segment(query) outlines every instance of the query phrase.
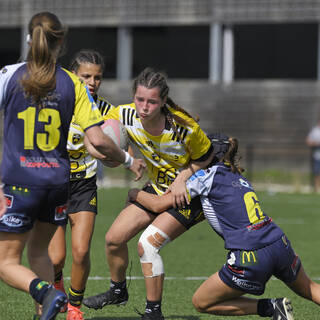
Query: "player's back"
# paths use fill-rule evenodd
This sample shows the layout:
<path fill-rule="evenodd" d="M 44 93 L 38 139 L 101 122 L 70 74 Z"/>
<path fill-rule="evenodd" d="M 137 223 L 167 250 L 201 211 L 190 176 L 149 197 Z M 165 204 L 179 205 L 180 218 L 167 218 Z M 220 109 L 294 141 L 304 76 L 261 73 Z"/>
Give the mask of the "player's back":
<path fill-rule="evenodd" d="M 2 166 L 2 178 L 4 183 L 16 185 L 39 187 L 50 187 L 66 183 L 69 178 L 69 163 L 66 144 L 70 122 L 74 111 L 75 101 L 75 91 L 73 82 L 69 75 L 58 66 L 56 70 L 56 88 L 43 99 L 40 104 L 35 105 L 30 99 L 26 97 L 20 82 L 26 73 L 27 64 L 12 65 L 2 69 L 0 85 L 1 90 L 0 103 L 5 109 L 4 132 L 4 148 Z"/>

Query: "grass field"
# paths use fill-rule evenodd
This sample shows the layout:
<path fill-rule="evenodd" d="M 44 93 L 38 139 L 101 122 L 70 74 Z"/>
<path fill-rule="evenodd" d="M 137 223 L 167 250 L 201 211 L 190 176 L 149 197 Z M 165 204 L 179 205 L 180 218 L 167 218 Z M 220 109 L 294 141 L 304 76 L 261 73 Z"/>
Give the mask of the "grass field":
<path fill-rule="evenodd" d="M 164 260 L 167 279 L 165 285 L 162 309 L 166 319 L 189 320 L 222 319 L 236 319 L 232 317 L 222 317 L 200 314 L 194 310 L 191 301 L 193 293 L 203 280 L 220 268 L 225 261 L 226 253 L 223 247 L 223 242 L 210 228 L 206 222 L 202 222 L 186 233 L 162 250 L 162 256 Z M 318 251 L 320 222 L 320 199 L 318 195 L 312 194 L 274 194 L 258 192 L 263 209 L 286 233 L 296 251 L 300 256 L 307 272 L 315 281 L 320 281 L 320 269 L 319 265 L 320 251 Z M 115 188 L 113 189 L 100 189 L 99 194 L 99 214 L 97 218 L 96 228 L 92 244 L 91 256 L 92 264 L 91 273 L 87 285 L 86 295 L 96 294 L 106 290 L 109 286 L 109 274 L 105 260 L 104 247 L 104 235 L 114 218 L 121 209 L 127 192 L 126 188 Z M 99 320 L 107 319 L 122 320 L 140 319 L 134 309 L 144 310 L 145 297 L 144 282 L 141 276 L 140 264 L 136 252 L 137 237 L 129 243 L 131 265 L 128 282 L 130 299 L 126 307 L 110 306 L 98 311 L 92 311 L 84 307 L 85 319 Z M 34 313 L 32 300 L 27 294 L 19 292 L 0 282 L 0 319 L 6 320 L 25 319 L 31 319 Z M 278 280 L 273 278 L 269 281 L 264 297 L 276 297 L 287 296 L 293 301 L 295 319 L 312 320 L 319 319 L 320 310 L 316 305 L 297 296 Z M 64 273 L 68 280 L 70 272 L 70 249 Z M 242 317 L 242 319 L 261 319 L 255 316 Z M 65 319 L 65 315 L 59 315 L 56 319 Z M 70 281 L 66 280 L 66 287 Z"/>

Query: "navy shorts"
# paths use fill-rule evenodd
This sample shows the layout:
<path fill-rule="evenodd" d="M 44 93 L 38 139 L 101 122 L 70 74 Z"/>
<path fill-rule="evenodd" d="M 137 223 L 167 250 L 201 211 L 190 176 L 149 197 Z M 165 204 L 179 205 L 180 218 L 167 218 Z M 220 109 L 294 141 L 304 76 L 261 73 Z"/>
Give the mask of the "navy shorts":
<path fill-rule="evenodd" d="M 200 195 L 191 200 L 190 205 L 188 205 L 184 208 L 174 208 L 172 207 L 164 211 L 167 212 L 180 222 L 186 229 L 188 229 L 195 225 L 199 222 L 205 219 L 201 204 Z M 134 201 L 130 201 L 130 203 L 134 204 L 140 208 L 153 215 L 160 215 L 147 209 L 139 203 Z M 142 189 L 145 191 L 153 194 L 157 194 L 151 185 L 147 185 Z"/>
<path fill-rule="evenodd" d="M 296 280 L 301 265 L 301 261 L 292 248 L 288 239 L 283 235 L 280 239 L 269 245 L 260 249 L 251 251 L 237 250 L 233 250 L 229 251 L 226 264 L 221 269 L 219 272 L 219 276 L 226 285 L 249 294 L 258 295 L 262 295 L 265 289 L 265 285 L 272 275 L 286 283 L 290 283 Z"/>
<path fill-rule="evenodd" d="M 69 195 L 69 184 L 63 185 L 56 189 L 37 189 L 8 185 L 4 184 L 3 190 L 7 203 L 7 211 L 4 216 L 0 219 L 0 231 L 16 233 L 23 233 L 31 230 L 36 219 L 38 221 L 59 225 L 65 225 L 67 222 L 67 214 L 66 216 L 67 203 Z"/>
<path fill-rule="evenodd" d="M 70 180 L 70 198 L 68 202 L 67 214 L 76 213 L 82 211 L 86 211 L 93 212 L 97 214 L 97 195 L 96 174 L 92 177 L 87 179 L 75 180 Z"/>

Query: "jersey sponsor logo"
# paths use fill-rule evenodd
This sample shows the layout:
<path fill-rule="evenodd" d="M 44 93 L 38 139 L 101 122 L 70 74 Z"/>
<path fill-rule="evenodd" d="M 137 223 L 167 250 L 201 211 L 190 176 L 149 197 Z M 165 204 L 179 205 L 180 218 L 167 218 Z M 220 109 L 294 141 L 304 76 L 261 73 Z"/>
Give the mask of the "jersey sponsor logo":
<path fill-rule="evenodd" d="M 159 162 L 160 162 L 161 158 L 159 157 L 160 156 L 155 153 L 151 153 L 153 154 L 151 156 L 154 161 Z"/>
<path fill-rule="evenodd" d="M 241 279 L 233 275 L 232 280 L 238 287 L 248 290 L 253 291 L 259 291 L 263 289 L 262 285 L 261 284 L 250 281 L 249 280 Z"/>
<path fill-rule="evenodd" d="M 20 165 L 21 167 L 34 168 L 56 168 L 60 167 L 60 166 L 57 159 L 53 158 L 33 157 L 20 156 Z"/>
<path fill-rule="evenodd" d="M 133 109 L 128 109 L 124 108 L 122 111 L 123 124 L 125 125 L 132 126 L 133 126 L 133 118 L 136 113 L 137 112 Z"/>
<path fill-rule="evenodd" d="M 240 265 L 242 266 L 246 266 L 253 265 L 257 263 L 258 263 L 257 252 L 255 251 L 241 251 L 240 256 L 241 256 Z"/>
<path fill-rule="evenodd" d="M 55 208 L 55 220 L 58 221 L 63 220 L 67 218 L 67 206 L 65 203 L 64 205 L 58 206 Z"/>
<path fill-rule="evenodd" d="M 8 208 L 12 208 L 14 197 L 10 195 L 4 194 L 6 203 L 6 207 Z"/>
<path fill-rule="evenodd" d="M 174 141 L 180 142 L 182 143 L 185 139 L 188 131 L 189 130 L 179 125 L 176 125 L 177 132 L 174 132 L 171 139 Z"/>
<path fill-rule="evenodd" d="M 158 174 L 156 180 L 156 184 L 159 185 L 164 185 L 169 186 L 175 179 L 177 175 L 174 168 L 167 169 L 163 169 L 161 168 L 158 172 Z"/>
<path fill-rule="evenodd" d="M 85 177 L 86 175 L 86 171 L 82 171 L 78 172 L 71 172 L 70 177 L 70 179 L 81 179 Z"/>
<path fill-rule="evenodd" d="M 242 178 L 239 179 L 235 181 L 232 181 L 231 185 L 236 188 L 237 186 L 240 189 L 242 189 L 242 187 L 253 189 L 251 185 L 245 180 Z"/>
<path fill-rule="evenodd" d="M 31 221 L 31 219 L 21 214 L 15 213 L 9 213 L 11 214 L 6 214 L 0 219 L 1 223 L 2 223 L 10 227 L 20 227 L 29 224 Z"/>
<path fill-rule="evenodd" d="M 73 134 L 72 139 L 72 143 L 75 144 L 79 143 L 79 142 L 81 139 L 81 135 L 79 134 Z"/>

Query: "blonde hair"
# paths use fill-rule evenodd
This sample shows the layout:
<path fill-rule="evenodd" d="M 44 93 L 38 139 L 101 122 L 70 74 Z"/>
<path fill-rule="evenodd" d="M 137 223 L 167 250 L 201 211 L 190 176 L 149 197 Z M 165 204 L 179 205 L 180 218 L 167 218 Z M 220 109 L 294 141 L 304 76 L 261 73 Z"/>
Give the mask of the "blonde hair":
<path fill-rule="evenodd" d="M 54 90 L 56 85 L 56 79 L 55 75 L 56 69 L 56 61 L 66 33 L 66 29 L 61 24 L 57 16 L 49 12 L 42 12 L 34 15 L 30 20 L 28 28 L 31 38 L 30 47 L 27 58 L 27 73 L 21 81 L 22 86 L 27 97 L 31 98 L 32 102 L 39 105 L 42 99 L 46 97 L 50 91 Z"/>

